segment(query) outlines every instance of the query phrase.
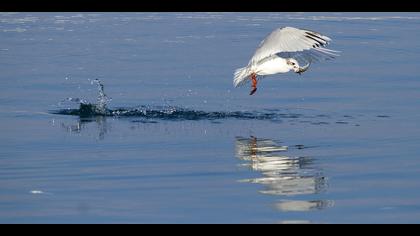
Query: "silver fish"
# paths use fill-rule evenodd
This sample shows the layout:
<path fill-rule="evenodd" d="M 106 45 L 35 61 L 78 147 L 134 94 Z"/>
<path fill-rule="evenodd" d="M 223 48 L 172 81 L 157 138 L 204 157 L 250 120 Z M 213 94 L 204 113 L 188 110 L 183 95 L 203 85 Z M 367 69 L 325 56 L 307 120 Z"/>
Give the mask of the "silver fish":
<path fill-rule="evenodd" d="M 311 64 L 311 62 L 308 63 L 308 64 L 304 66 L 299 68 L 299 70 L 295 73 L 298 73 L 300 75 L 302 75 L 300 74 L 306 71 L 307 71 Z"/>

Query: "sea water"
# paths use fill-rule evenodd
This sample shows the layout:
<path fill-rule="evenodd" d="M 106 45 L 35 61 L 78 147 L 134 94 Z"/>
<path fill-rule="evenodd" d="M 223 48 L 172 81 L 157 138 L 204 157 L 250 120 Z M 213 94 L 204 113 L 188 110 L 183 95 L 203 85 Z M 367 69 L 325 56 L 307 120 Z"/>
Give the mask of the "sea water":
<path fill-rule="evenodd" d="M 0 13 L 0 223 L 418 223 L 420 218 L 420 91 L 418 64 L 420 57 L 420 13 L 178 13 Z M 275 28 L 284 26 L 300 27 L 320 32 L 332 38 L 329 48 L 341 51 L 341 56 L 331 61 L 315 63 L 302 76 L 292 73 L 269 76 L 260 81 L 257 93 L 249 97 L 250 87 L 232 88 L 233 70 L 246 65 L 260 41 Z"/>

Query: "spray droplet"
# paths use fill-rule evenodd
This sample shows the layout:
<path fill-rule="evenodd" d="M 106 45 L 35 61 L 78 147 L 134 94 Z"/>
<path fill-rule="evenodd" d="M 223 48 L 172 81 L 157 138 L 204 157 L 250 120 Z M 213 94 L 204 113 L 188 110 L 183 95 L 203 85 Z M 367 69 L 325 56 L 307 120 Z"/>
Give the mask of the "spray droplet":
<path fill-rule="evenodd" d="M 44 194 L 44 192 L 40 190 L 33 190 L 29 192 L 32 194 Z"/>

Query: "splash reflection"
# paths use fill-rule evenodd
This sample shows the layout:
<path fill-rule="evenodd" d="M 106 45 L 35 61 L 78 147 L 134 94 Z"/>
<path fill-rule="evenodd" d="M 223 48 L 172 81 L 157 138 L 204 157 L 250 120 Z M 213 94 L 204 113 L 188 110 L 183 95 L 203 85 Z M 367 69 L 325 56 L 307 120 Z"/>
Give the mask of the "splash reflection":
<path fill-rule="evenodd" d="M 98 116 L 97 117 L 85 118 L 79 118 L 75 124 L 74 123 L 68 124 L 64 122 L 61 123 L 61 127 L 67 132 L 71 134 L 80 134 L 83 130 L 87 130 L 88 129 L 93 125 L 93 129 L 97 132 L 97 139 L 102 140 L 104 139 L 110 128 L 109 122 L 108 124 L 105 116 Z"/>

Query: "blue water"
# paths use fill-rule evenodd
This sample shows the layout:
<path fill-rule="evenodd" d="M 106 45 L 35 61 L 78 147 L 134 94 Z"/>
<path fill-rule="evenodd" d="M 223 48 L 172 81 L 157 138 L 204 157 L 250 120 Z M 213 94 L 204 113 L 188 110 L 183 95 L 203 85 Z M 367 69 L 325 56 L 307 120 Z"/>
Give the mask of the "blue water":
<path fill-rule="evenodd" d="M 418 73 L 420 57 L 420 14 L 416 13 L 0 13 L 0 223 L 419 223 L 420 215 L 420 79 Z M 295 26 L 320 32 L 332 38 L 330 48 L 343 52 L 336 60 L 315 64 L 301 76 L 293 73 L 270 76 L 261 81 L 256 95 L 249 96 L 250 87 L 232 88 L 233 70 L 246 64 L 260 41 L 274 29 L 282 26 Z M 94 107 L 100 102 L 96 78 L 104 85 L 106 115 L 80 114 L 80 103 Z"/>

